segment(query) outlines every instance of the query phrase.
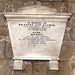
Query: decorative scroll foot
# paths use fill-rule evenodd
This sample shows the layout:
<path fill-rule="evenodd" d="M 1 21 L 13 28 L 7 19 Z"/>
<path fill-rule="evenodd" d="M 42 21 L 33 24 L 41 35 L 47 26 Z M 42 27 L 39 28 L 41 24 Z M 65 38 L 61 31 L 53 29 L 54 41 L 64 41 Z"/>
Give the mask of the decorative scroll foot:
<path fill-rule="evenodd" d="M 58 61 L 51 60 L 50 62 L 49 60 L 49 69 L 52 70 L 57 70 L 55 71 L 59 70 L 58 65 Z"/>
<path fill-rule="evenodd" d="M 14 60 L 14 65 L 13 69 L 16 70 L 23 70 L 24 68 L 24 64 L 23 60 Z"/>

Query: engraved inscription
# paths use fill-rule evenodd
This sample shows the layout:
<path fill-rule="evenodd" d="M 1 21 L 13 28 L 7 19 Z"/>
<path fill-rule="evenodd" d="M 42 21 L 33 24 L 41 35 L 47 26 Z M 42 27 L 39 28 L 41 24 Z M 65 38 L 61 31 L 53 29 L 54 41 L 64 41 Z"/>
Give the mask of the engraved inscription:
<path fill-rule="evenodd" d="M 55 25 L 53 24 L 48 23 L 50 22 L 25 22 L 27 23 L 19 24 L 19 26 L 24 27 L 28 29 L 28 31 L 29 31 L 33 32 L 28 35 L 30 36 L 23 36 L 23 38 L 18 39 L 22 41 L 27 41 L 29 45 L 30 44 L 46 44 L 46 42 L 55 41 L 57 40 L 51 38 L 47 36 L 48 34 L 45 35 L 45 33 L 43 36 L 42 32 L 47 32 L 45 31 L 49 28 L 55 27 Z"/>
<path fill-rule="evenodd" d="M 46 31 L 48 27 L 49 28 L 56 26 L 54 24 L 50 24 L 47 22 L 26 22 L 28 23 L 20 24 L 18 25 L 20 26 L 29 28 L 28 29 L 28 31 Z"/>
<path fill-rule="evenodd" d="M 24 40 L 22 41 L 27 40 L 28 42 L 28 44 L 46 44 L 46 42 L 51 41 L 55 41 L 55 39 L 52 39 L 47 36 L 41 34 L 41 32 L 34 32 L 29 36 L 24 37 L 21 39 L 18 40 Z"/>

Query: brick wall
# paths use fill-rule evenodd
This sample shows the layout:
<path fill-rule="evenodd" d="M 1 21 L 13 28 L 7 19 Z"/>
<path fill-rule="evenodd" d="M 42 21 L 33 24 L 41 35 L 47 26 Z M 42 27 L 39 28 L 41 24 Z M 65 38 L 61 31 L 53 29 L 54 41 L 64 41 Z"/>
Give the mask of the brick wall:
<path fill-rule="evenodd" d="M 68 12 L 72 13 L 72 15 L 67 24 L 67 25 L 64 37 L 64 41 L 62 46 L 60 55 L 59 68 L 61 70 L 57 71 L 49 71 L 48 62 L 49 61 L 25 61 L 25 63 L 26 67 L 24 71 L 13 71 L 13 59 L 12 61 L 13 55 L 11 46 L 10 37 L 9 39 L 9 34 L 7 24 L 3 15 L 0 13 L 0 75 L 72 75 L 72 71 L 74 75 L 75 59 L 73 58 L 72 57 L 75 56 L 75 0 L 40 0 L 43 5 L 53 8 L 57 8 L 59 12 L 60 11 L 62 7 L 62 12 Z M 16 11 L 19 7 L 26 6 L 34 5 L 35 4 L 37 0 L 0 0 L 0 12 L 6 11 L 12 11 L 11 8 L 12 8 L 11 5 L 13 4 L 14 11 Z M 8 9 L 8 6 L 5 10 L 5 8 L 7 4 L 10 5 Z M 70 62 L 71 57 L 73 59 Z M 72 64 L 72 67 L 69 66 L 71 66 L 70 63 Z"/>

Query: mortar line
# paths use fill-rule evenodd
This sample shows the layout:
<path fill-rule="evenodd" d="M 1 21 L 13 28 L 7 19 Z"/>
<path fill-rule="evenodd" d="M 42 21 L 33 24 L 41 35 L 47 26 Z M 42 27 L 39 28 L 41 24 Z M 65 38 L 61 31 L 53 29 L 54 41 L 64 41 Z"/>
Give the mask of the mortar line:
<path fill-rule="evenodd" d="M 34 62 L 32 62 L 32 75 L 34 75 Z"/>
<path fill-rule="evenodd" d="M 4 60 L 6 60 L 6 40 L 5 42 L 4 53 Z"/>

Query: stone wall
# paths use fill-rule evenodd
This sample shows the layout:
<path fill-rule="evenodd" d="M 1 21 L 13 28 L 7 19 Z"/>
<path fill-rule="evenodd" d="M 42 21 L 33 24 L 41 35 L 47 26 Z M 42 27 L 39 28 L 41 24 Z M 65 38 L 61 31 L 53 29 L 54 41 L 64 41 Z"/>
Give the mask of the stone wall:
<path fill-rule="evenodd" d="M 6 22 L 4 16 L 0 13 L 0 75 L 70 75 L 74 74 L 75 60 L 74 58 L 75 54 L 75 0 L 40 0 L 43 5 L 53 8 L 57 8 L 59 10 L 57 11 L 64 12 L 68 12 L 72 13 L 72 15 L 67 24 L 65 33 L 64 38 L 63 44 L 61 50 L 60 54 L 59 69 L 61 70 L 57 71 L 49 71 L 48 62 L 49 61 L 25 61 L 26 68 L 24 69 L 26 70 L 20 71 L 13 71 L 13 61 L 12 59 L 13 55 L 11 45 L 8 29 L 7 23 Z M 15 11 L 19 8 L 23 6 L 30 6 L 35 4 L 37 0 L 0 0 L 0 12 L 6 11 L 6 12 L 9 11 Z M 13 7 L 13 10 L 12 9 Z"/>

